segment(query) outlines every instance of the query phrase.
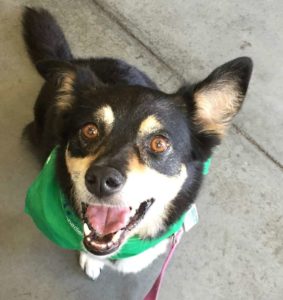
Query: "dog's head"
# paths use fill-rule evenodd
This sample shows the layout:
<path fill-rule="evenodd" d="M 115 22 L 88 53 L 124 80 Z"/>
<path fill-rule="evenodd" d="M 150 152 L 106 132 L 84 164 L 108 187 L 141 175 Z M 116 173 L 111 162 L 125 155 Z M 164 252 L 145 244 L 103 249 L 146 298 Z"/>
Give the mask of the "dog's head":
<path fill-rule="evenodd" d="M 57 73 L 60 86 L 55 106 L 57 117 L 56 127 L 61 140 L 61 148 L 64 153 L 64 162 L 67 172 L 67 178 L 71 183 L 71 195 L 77 210 L 84 222 L 84 244 L 89 251 L 98 255 L 113 254 L 131 235 L 138 234 L 143 238 L 153 237 L 179 218 L 192 201 L 199 186 L 203 162 L 209 157 L 214 146 L 219 144 L 231 120 L 239 110 L 242 104 L 247 90 L 252 68 L 251 60 L 247 58 L 240 58 L 223 65 L 215 70 L 204 80 L 196 84 L 184 87 L 174 94 L 166 94 L 160 91 L 138 86 L 105 86 L 88 69 L 67 64 L 56 64 L 52 71 Z"/>

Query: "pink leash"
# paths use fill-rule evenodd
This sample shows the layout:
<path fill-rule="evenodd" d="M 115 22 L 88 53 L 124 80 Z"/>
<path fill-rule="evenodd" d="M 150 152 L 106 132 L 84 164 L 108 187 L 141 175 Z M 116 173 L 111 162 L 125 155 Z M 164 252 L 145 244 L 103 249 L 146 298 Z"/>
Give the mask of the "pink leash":
<path fill-rule="evenodd" d="M 171 247 L 167 257 L 163 265 L 160 273 L 151 289 L 145 297 L 144 300 L 155 300 L 157 299 L 160 288 L 165 272 L 170 261 L 176 248 L 179 243 L 184 232 L 183 226 L 182 228 L 171 237 Z"/>

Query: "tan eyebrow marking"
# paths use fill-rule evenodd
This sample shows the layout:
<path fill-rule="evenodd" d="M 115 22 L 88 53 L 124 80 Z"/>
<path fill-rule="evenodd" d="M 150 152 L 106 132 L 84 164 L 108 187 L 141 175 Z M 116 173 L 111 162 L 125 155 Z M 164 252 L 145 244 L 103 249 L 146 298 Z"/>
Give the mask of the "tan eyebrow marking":
<path fill-rule="evenodd" d="M 102 121 L 105 125 L 107 135 L 108 134 L 110 133 L 113 127 L 114 121 L 115 121 L 115 117 L 112 109 L 109 105 L 105 105 L 98 109 L 99 110 L 95 112 L 95 114 L 99 121 Z"/>
<path fill-rule="evenodd" d="M 161 124 L 155 115 L 151 115 L 149 116 L 141 122 L 138 133 L 140 134 L 138 135 L 145 135 L 155 131 L 159 130 L 163 128 L 162 124 Z"/>

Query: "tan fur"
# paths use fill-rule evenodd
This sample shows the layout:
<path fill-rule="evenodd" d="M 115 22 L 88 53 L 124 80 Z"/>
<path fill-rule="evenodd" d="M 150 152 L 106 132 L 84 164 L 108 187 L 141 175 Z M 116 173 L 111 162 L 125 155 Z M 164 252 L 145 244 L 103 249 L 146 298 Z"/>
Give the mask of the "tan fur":
<path fill-rule="evenodd" d="M 211 132 L 220 136 L 221 137 L 224 135 L 230 122 L 232 118 L 238 111 L 240 107 L 243 98 L 238 92 L 236 84 L 231 82 L 223 82 L 214 87 L 207 87 L 196 92 L 195 96 L 196 104 L 196 113 L 194 117 L 197 124 L 201 126 L 202 131 Z"/>
<path fill-rule="evenodd" d="M 130 171 L 135 170 L 136 172 L 140 172 L 140 173 L 144 172 L 146 167 L 145 165 L 141 163 L 136 155 L 133 155 L 129 161 L 128 164 L 128 168 Z"/>
<path fill-rule="evenodd" d="M 95 114 L 98 119 L 105 124 L 106 133 L 109 134 L 111 131 L 112 130 L 115 119 L 115 117 L 112 108 L 108 105 L 104 105 L 106 106 L 101 107 Z"/>
<path fill-rule="evenodd" d="M 73 94 L 72 96 L 75 79 L 75 73 L 69 72 L 68 73 L 64 73 L 61 75 L 60 82 L 59 86 L 60 85 L 57 96 L 57 100 L 56 105 L 59 110 L 66 110 L 71 108 L 73 101 Z"/>
<path fill-rule="evenodd" d="M 74 188 L 73 192 L 77 201 L 77 202 L 81 201 L 88 202 L 88 200 L 92 199 L 93 195 L 88 191 L 85 185 L 85 175 L 87 171 L 90 166 L 97 158 L 103 151 L 103 149 L 100 150 L 96 155 L 92 155 L 84 157 L 85 158 L 72 157 L 69 152 L 67 147 L 67 149 L 65 153 L 65 157 L 66 165 L 74 184 Z M 78 211 L 81 211 L 81 207 L 80 203 L 76 203 Z"/>
<path fill-rule="evenodd" d="M 95 160 L 95 157 L 91 156 L 87 156 L 82 158 L 75 157 L 71 157 L 69 152 L 67 150 L 66 153 L 65 157 L 68 170 L 73 176 L 77 176 L 75 175 L 78 174 L 82 173 L 87 170 L 91 163 L 92 162 Z"/>
<path fill-rule="evenodd" d="M 141 136 L 143 136 L 151 133 L 152 132 L 162 129 L 163 126 L 162 125 L 158 120 L 155 115 L 151 115 L 149 116 L 141 122 L 141 124 L 139 128 L 138 134 Z"/>

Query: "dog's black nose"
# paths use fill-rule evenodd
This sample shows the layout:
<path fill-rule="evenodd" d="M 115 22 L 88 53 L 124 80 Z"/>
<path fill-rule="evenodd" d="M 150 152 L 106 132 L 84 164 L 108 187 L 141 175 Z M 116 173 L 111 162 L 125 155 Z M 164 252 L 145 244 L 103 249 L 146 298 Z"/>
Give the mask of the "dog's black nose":
<path fill-rule="evenodd" d="M 125 177 L 116 169 L 110 167 L 92 166 L 88 170 L 85 176 L 85 181 L 87 189 L 92 193 L 99 197 L 108 196 L 117 192 L 121 189 L 125 181 Z"/>

